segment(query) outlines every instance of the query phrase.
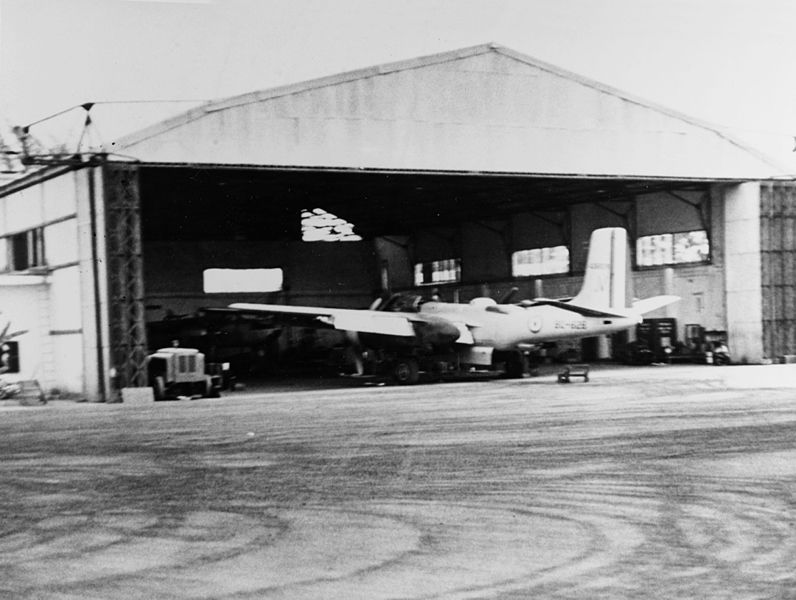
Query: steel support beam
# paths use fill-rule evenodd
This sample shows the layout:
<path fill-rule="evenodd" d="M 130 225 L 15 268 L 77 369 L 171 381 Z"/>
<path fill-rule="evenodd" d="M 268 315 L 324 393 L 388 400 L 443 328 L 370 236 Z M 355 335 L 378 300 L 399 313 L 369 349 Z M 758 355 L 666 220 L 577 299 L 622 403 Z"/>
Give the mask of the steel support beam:
<path fill-rule="evenodd" d="M 111 368 L 115 371 L 115 388 L 145 386 L 147 382 L 145 370 L 146 340 L 141 229 L 141 207 L 139 185 L 139 171 L 137 166 L 106 163 L 105 168 L 106 241 L 107 247 Z"/>

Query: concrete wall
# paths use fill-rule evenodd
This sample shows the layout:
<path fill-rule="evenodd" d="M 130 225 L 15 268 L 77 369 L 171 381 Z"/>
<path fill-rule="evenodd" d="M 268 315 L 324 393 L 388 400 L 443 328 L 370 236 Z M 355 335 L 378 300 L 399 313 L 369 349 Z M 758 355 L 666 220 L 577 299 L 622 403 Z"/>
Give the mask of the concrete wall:
<path fill-rule="evenodd" d="M 83 348 L 84 336 L 82 327 L 83 319 L 81 288 L 81 271 L 77 266 L 54 271 L 50 277 L 50 296 L 49 300 L 50 320 L 50 333 L 53 356 L 53 384 L 63 391 L 76 392 L 84 392 L 84 361 Z"/>
<path fill-rule="evenodd" d="M 109 400 L 110 379 L 108 366 L 110 362 L 109 318 L 106 247 L 103 236 L 105 229 L 105 202 L 100 191 L 103 187 L 102 169 L 97 168 L 84 170 L 78 173 L 75 181 L 78 193 L 77 217 L 81 310 L 82 316 L 83 383 L 86 396 L 93 401 Z"/>
<path fill-rule="evenodd" d="M 737 361 L 756 363 L 763 360 L 762 300 L 761 295 L 762 281 L 760 231 L 760 185 L 756 181 L 727 187 L 725 195 L 725 282 L 725 292 L 727 307 L 727 318 L 731 350 Z"/>

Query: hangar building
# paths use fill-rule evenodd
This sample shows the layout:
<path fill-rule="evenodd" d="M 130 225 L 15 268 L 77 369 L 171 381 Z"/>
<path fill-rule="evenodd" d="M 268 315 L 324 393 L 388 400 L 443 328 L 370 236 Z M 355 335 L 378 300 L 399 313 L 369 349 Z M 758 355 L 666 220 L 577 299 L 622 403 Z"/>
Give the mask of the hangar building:
<path fill-rule="evenodd" d="M 84 394 L 92 400 L 109 400 L 118 386 L 144 385 L 142 367 L 147 348 L 146 322 L 238 301 L 365 307 L 383 290 L 437 290 L 445 299 L 462 301 L 519 287 L 521 297 L 568 297 L 579 287 L 590 231 L 600 226 L 624 226 L 633 242 L 635 294 L 640 298 L 667 292 L 683 299 L 653 316 L 676 318 L 678 339 L 685 339 L 689 326 L 726 331 L 734 360 L 753 364 L 796 352 L 796 190 L 787 169 L 715 127 L 492 43 L 214 101 L 111 142 L 92 156 L 64 157 L 0 187 L 0 318 L 30 331 L 18 340 L 19 376 L 39 379 L 43 387 Z M 349 241 L 335 243 L 308 241 L 306 226 L 313 222 Z M 252 288 L 224 284 L 223 275 L 243 271 Z M 601 342 L 597 352 L 609 356 L 611 349 Z"/>

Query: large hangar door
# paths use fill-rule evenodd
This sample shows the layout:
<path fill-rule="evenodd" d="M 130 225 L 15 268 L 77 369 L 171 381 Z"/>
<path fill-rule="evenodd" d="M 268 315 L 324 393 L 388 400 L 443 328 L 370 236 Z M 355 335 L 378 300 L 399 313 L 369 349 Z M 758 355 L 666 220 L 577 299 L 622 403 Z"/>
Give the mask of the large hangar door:
<path fill-rule="evenodd" d="M 109 312 L 110 347 L 111 367 L 116 369 L 118 387 L 134 387 L 147 385 L 144 366 L 146 353 L 146 342 L 141 231 L 141 210 L 139 176 L 139 169 L 133 165 L 108 164 L 105 168 L 104 183 Z"/>
<path fill-rule="evenodd" d="M 764 355 L 773 358 L 796 353 L 796 185 L 785 183 L 761 186 L 761 240 L 763 347 Z"/>

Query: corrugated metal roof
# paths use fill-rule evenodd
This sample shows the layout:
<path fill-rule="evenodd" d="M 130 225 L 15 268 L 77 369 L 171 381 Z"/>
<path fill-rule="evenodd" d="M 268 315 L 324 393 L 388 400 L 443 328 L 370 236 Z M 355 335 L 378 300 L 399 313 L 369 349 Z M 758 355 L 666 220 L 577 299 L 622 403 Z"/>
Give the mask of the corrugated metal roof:
<path fill-rule="evenodd" d="M 764 179 L 790 176 L 788 168 L 716 126 L 495 44 L 488 44 L 382 65 L 213 101 L 143 129 L 116 142 L 111 151 L 131 155 L 145 162 L 174 163 L 280 165 L 299 167 L 504 172 L 562 175 Z"/>

